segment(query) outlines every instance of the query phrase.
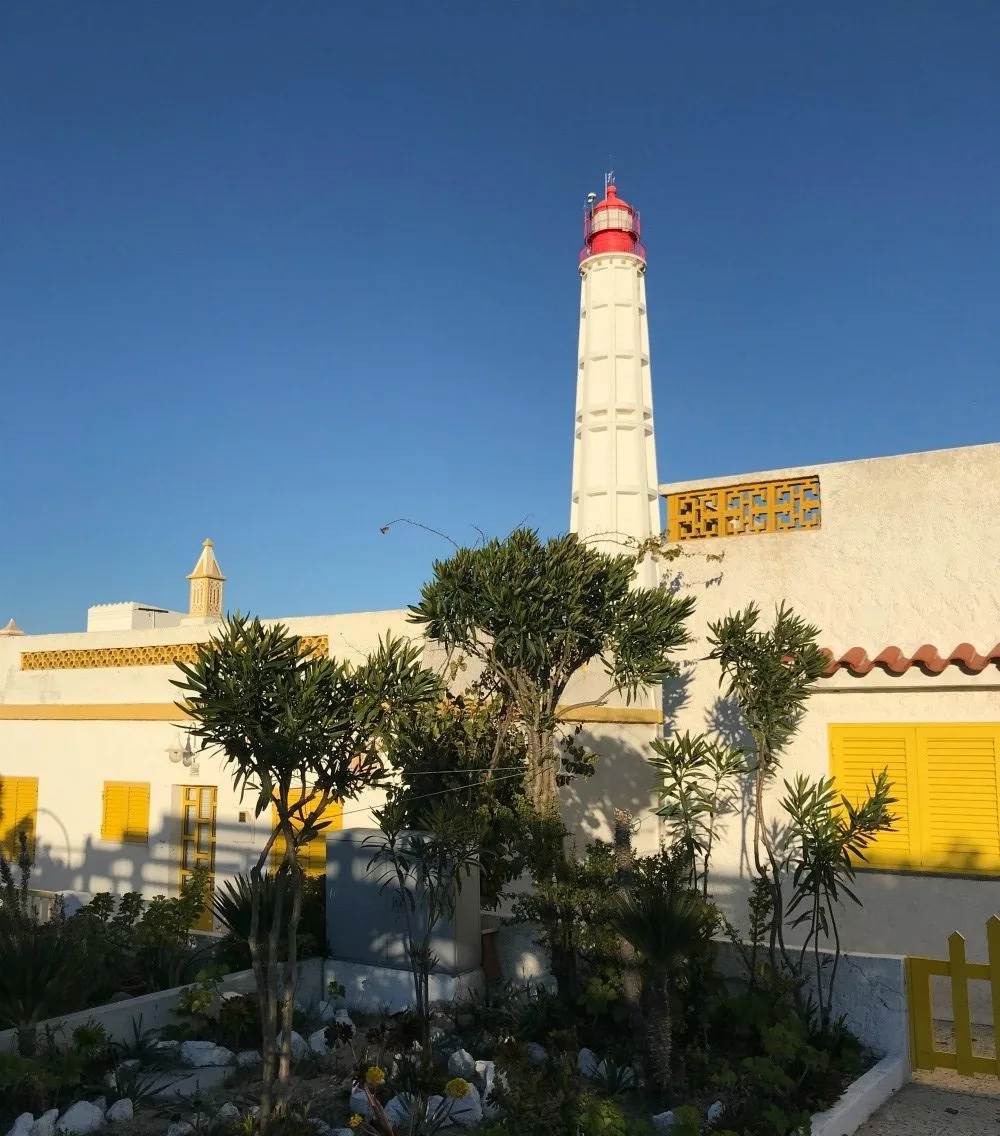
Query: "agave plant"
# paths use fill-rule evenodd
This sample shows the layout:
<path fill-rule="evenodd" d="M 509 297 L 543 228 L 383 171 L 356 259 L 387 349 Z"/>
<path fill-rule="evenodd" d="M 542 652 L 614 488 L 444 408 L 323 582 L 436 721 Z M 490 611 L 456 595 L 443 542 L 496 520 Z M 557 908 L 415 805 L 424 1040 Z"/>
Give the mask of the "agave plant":
<path fill-rule="evenodd" d="M 219 922 L 236 942 L 236 951 L 226 960 L 246 968 L 250 963 L 248 941 L 251 926 L 253 883 L 249 876 L 240 874 L 216 887 L 212 899 L 213 912 Z M 324 877 L 303 880 L 303 909 L 299 927 L 299 954 L 322 952 L 326 944 L 325 928 Z M 260 926 L 270 927 L 276 894 L 276 876 L 267 871 L 261 877 L 261 903 Z M 284 936 L 291 914 L 291 903 L 286 901 L 283 912 L 282 931 Z"/>
<path fill-rule="evenodd" d="M 695 892 L 683 891 L 658 895 L 651 892 L 641 891 L 624 896 L 615 910 L 615 928 L 635 949 L 642 967 L 648 1008 L 647 1023 L 647 1042 L 650 1059 L 650 1072 L 661 1087 L 668 1087 L 671 1073 L 672 1027 L 670 1004 L 671 974 L 700 948 L 711 928 L 704 903 Z"/>

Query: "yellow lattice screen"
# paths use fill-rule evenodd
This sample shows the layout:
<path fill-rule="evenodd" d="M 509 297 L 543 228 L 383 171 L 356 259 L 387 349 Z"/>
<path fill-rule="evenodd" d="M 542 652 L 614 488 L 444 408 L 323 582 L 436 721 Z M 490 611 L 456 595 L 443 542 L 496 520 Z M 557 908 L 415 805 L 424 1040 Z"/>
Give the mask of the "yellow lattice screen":
<path fill-rule="evenodd" d="M 155 666 L 171 666 L 180 663 L 194 663 L 197 656 L 197 642 L 146 646 L 38 651 L 21 652 L 21 670 L 49 670 Z M 303 636 L 300 640 L 305 651 L 323 657 L 329 654 L 328 636 Z"/>
<path fill-rule="evenodd" d="M 667 517 L 668 539 L 672 541 L 780 532 L 820 527 L 820 487 L 818 475 L 794 479 L 735 485 L 667 494 Z"/>

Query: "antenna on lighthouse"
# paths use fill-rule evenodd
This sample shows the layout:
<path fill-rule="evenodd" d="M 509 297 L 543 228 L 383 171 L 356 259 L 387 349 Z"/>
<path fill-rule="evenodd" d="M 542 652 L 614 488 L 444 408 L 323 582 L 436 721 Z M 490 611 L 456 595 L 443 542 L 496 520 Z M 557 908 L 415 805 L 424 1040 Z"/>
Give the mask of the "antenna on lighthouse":
<path fill-rule="evenodd" d="M 605 197 L 607 197 L 607 193 L 609 186 L 615 184 L 615 176 L 613 170 L 608 170 L 605 175 Z"/>

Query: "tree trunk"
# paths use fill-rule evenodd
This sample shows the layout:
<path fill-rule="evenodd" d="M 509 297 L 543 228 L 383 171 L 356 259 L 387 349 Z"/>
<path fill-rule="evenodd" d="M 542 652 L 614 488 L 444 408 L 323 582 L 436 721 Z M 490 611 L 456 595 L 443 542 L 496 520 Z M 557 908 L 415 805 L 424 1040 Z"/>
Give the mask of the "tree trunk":
<path fill-rule="evenodd" d="M 652 1002 L 647 1027 L 647 1043 L 649 1052 L 652 1077 L 661 1090 L 669 1088 L 672 1075 L 672 1027 L 669 994 L 669 984 L 666 978 L 662 978 L 652 992 Z"/>
<path fill-rule="evenodd" d="M 271 980 L 267 967 L 267 962 L 261 950 L 260 931 L 263 867 L 269 852 L 268 847 L 251 871 L 251 922 L 248 942 L 258 999 L 261 1023 L 262 1047 L 262 1087 L 259 1122 L 261 1132 L 265 1134 L 270 1120 L 273 1105 L 272 1090 L 275 1074 L 275 1045 L 276 1021 L 272 1011 L 270 992 Z"/>
<path fill-rule="evenodd" d="M 277 1080 L 276 1111 L 278 1116 L 284 1116 L 287 1110 L 292 1051 L 291 1044 L 297 972 L 297 935 L 302 909 L 302 871 L 297 862 L 290 869 L 290 880 L 292 888 L 292 906 L 286 939 L 286 961 L 283 969 L 280 1008 L 282 1039 L 278 1063 Z"/>
<path fill-rule="evenodd" d="M 272 1117 L 279 1115 L 275 1090 L 278 1071 L 277 1039 L 279 1010 L 279 980 L 278 960 L 281 924 L 287 880 L 283 871 L 284 861 L 275 878 L 274 906 L 267 942 L 266 980 L 261 1001 L 263 1057 L 262 1086 L 260 1125 L 262 1133 L 266 1132 Z"/>
<path fill-rule="evenodd" d="M 528 759 L 527 784 L 529 797 L 534 813 L 541 818 L 559 812 L 556 760 L 553 733 L 540 727 L 527 731 L 527 755 Z"/>
<path fill-rule="evenodd" d="M 624 1000 L 628 1009 L 629 1020 L 637 1055 L 643 1050 L 644 1023 L 641 1002 L 642 989 L 640 972 L 635 947 L 623 936 L 618 937 L 618 950 Z M 619 898 L 624 900 L 631 890 L 633 879 L 633 852 L 631 840 L 631 814 L 626 810 L 615 809 L 614 841 L 616 864 L 616 886 Z"/>

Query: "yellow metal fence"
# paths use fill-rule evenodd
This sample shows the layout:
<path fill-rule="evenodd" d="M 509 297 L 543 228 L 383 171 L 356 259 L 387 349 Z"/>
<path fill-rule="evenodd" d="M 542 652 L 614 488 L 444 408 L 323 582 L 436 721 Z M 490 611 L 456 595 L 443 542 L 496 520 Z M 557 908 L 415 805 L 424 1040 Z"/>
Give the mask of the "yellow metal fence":
<path fill-rule="evenodd" d="M 993 915 L 986 924 L 988 963 L 967 963 L 965 938 L 957 931 L 948 938 L 948 959 L 907 957 L 907 980 L 909 996 L 912 1065 L 919 1069 L 950 1068 L 964 1075 L 982 1073 L 1000 1076 L 1000 1054 L 995 1043 L 1000 1024 L 1000 917 Z M 994 1056 L 974 1055 L 969 981 L 984 981 L 990 984 L 993 1024 Z M 949 978 L 954 1024 L 954 1051 L 938 1050 L 935 1045 L 931 981 L 934 976 Z"/>

